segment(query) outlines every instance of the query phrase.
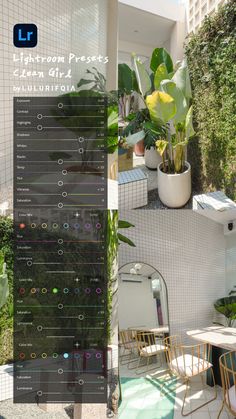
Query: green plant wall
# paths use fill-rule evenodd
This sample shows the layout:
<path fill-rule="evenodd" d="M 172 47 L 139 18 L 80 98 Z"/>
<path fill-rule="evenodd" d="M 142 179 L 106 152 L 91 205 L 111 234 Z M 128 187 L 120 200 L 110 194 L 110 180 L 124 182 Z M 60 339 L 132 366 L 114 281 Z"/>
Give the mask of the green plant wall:
<path fill-rule="evenodd" d="M 7 265 L 7 272 L 10 294 L 8 298 L 6 303 L 0 310 L 0 365 L 7 363 L 12 361 L 13 357 L 13 291 L 12 293 L 13 285 L 13 223 L 12 219 L 4 217 L 0 217 L 0 250 L 4 257 L 5 261 Z"/>
<path fill-rule="evenodd" d="M 194 126 L 196 134 L 189 144 L 189 154 L 188 158 L 192 164 L 194 188 L 202 191 L 223 190 L 231 199 L 236 200 L 236 0 L 230 0 L 211 17 L 207 17 L 197 34 L 190 35 L 186 46 L 186 50 L 193 92 Z"/>

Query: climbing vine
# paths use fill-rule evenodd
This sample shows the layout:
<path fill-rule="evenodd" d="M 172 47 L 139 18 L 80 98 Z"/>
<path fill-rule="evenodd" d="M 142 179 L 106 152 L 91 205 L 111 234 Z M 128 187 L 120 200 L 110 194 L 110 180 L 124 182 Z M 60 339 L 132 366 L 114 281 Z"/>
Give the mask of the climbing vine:
<path fill-rule="evenodd" d="M 189 159 L 192 164 L 194 188 L 205 191 L 222 190 L 232 199 L 236 200 L 236 4 L 235 0 L 229 0 L 217 13 L 210 17 L 205 18 L 204 23 L 197 33 L 190 35 L 185 49 L 189 68 L 193 92 L 194 125 L 196 133 L 189 146 Z"/>

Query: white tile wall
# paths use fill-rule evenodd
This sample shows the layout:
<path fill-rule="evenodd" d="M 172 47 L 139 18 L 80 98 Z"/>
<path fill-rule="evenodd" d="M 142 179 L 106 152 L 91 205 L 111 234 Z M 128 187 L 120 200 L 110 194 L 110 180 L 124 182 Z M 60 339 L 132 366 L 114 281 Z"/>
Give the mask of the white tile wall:
<path fill-rule="evenodd" d="M 125 184 L 119 185 L 118 192 L 119 199 L 119 203 L 118 207 L 121 209 L 134 209 L 142 207 L 148 204 L 148 200 L 147 179 L 144 180 L 136 181 Z"/>
<path fill-rule="evenodd" d="M 159 211 L 155 210 L 143 211 L 144 210 L 128 211 L 120 211 L 120 218 L 131 222 L 136 227 L 128 229 L 124 233 L 134 241 L 136 249 L 123 244 L 119 246 L 119 266 L 127 262 L 138 261 L 149 263 L 158 269 L 167 283 L 169 302 L 170 324 L 172 334 L 180 333 L 186 338 L 186 330 L 194 329 L 201 326 L 205 326 L 211 323 L 215 313 L 213 306 L 215 300 L 225 295 L 225 241 L 223 233 L 223 226 L 190 210 Z M 130 302 L 127 295 L 127 304 Z"/>
<path fill-rule="evenodd" d="M 227 236 L 226 237 L 226 287 L 227 293 L 233 289 L 236 284 L 236 233 L 232 233 L 231 235 Z"/>
<path fill-rule="evenodd" d="M 128 171 L 120 172 L 118 178 L 119 188 L 118 192 L 119 200 L 119 206 L 118 204 L 119 209 L 134 209 L 142 207 L 147 205 L 148 199 L 148 181 L 147 177 L 141 169 L 136 168 Z"/>
<path fill-rule="evenodd" d="M 14 81 L 13 71 L 20 66 L 13 63 L 13 53 L 19 55 L 22 51 L 26 56 L 30 53 L 34 56 L 38 54 L 43 56 L 66 55 L 71 52 L 81 56 L 100 55 L 107 56 L 107 10 L 108 0 L 24 0 L 0 0 L 0 93 L 1 97 L 0 106 L 0 202 L 4 201 L 9 198 L 6 191 L 6 185 L 12 185 L 13 167 L 13 133 L 12 129 L 13 123 L 12 100 L 13 94 L 12 90 Z M 35 23 L 38 27 L 38 46 L 32 49 L 18 49 L 13 46 L 13 26 L 17 23 Z M 37 86 L 44 84 L 57 85 L 65 84 L 65 81 L 58 78 L 52 79 L 48 77 L 48 79 L 38 79 L 28 78 L 19 83 L 25 86 L 33 84 Z M 91 68 L 94 64 L 81 63 L 72 65 L 72 71 L 73 79 L 66 84 L 78 82 L 80 78 L 84 76 L 87 68 Z M 54 65 L 47 63 L 43 64 L 28 64 L 27 69 L 42 70 L 46 71 Z M 107 67 L 103 64 L 96 64 L 97 68 L 105 74 Z M 60 91 L 47 93 L 34 93 L 33 95 L 59 95 Z M 68 68 L 67 64 L 59 64 L 62 70 Z M 22 96 L 32 95 L 26 92 Z M 22 64 L 21 68 L 26 67 Z"/>
<path fill-rule="evenodd" d="M 3 366 L 0 366 L 0 401 L 1 401 L 12 398 L 13 396 L 13 366 L 9 364 L 7 364 Z"/>

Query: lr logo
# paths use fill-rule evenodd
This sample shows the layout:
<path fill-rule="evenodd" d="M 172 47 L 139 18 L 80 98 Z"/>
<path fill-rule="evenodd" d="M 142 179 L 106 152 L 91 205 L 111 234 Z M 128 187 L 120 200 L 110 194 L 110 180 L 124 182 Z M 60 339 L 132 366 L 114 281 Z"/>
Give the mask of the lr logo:
<path fill-rule="evenodd" d="M 36 46 L 37 44 L 37 26 L 34 24 L 15 24 L 14 29 L 13 38 L 14 46 L 20 48 L 32 48 Z"/>

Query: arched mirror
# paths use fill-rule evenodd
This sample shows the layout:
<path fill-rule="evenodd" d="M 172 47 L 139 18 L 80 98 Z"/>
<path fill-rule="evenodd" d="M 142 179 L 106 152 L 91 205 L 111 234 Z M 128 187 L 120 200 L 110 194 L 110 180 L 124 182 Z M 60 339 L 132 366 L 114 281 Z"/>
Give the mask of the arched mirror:
<path fill-rule="evenodd" d="M 122 266 L 119 270 L 119 277 L 118 294 L 119 302 L 118 309 L 119 325 L 120 329 L 136 329 L 151 330 L 165 334 L 169 334 L 169 323 L 168 300 L 168 296 L 166 284 L 161 274 L 155 268 L 148 264 L 141 262 L 131 262 Z"/>

